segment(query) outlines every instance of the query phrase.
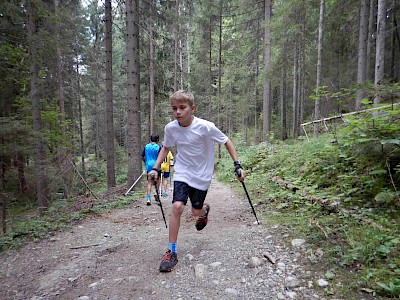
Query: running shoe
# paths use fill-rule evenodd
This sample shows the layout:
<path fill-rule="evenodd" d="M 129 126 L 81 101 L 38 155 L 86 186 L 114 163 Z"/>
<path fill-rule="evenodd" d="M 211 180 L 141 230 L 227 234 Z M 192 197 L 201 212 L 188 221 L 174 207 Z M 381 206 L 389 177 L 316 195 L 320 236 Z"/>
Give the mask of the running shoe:
<path fill-rule="evenodd" d="M 202 230 L 207 225 L 208 219 L 208 214 L 210 210 L 210 205 L 205 203 L 204 205 L 206 208 L 205 212 L 203 216 L 199 216 L 196 222 L 195 226 L 198 231 Z"/>
<path fill-rule="evenodd" d="M 147 199 L 146 204 L 148 206 L 152 205 L 151 204 L 151 200 L 149 199 Z"/>
<path fill-rule="evenodd" d="M 177 256 L 177 254 L 172 252 L 171 250 L 168 250 L 164 255 L 161 262 L 159 270 L 161 272 L 171 272 L 178 261 Z"/>

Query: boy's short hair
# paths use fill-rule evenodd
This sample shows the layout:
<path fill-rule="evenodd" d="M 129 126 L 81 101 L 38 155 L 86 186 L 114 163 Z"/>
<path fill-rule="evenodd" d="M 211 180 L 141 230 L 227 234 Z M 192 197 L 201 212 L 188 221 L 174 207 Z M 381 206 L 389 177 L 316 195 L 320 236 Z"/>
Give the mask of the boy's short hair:
<path fill-rule="evenodd" d="M 170 101 L 174 100 L 181 101 L 186 101 L 190 103 L 190 105 L 194 105 L 194 98 L 193 94 L 185 90 L 179 90 L 175 92 L 170 96 Z"/>
<path fill-rule="evenodd" d="M 159 139 L 159 135 L 157 133 L 153 133 L 150 138 L 151 142 L 158 142 Z"/>

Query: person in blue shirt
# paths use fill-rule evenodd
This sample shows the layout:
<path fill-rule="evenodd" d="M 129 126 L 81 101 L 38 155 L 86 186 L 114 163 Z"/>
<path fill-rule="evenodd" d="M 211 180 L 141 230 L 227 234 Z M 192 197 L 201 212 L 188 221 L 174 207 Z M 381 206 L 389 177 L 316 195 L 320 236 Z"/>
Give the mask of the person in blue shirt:
<path fill-rule="evenodd" d="M 151 189 L 153 182 L 154 181 L 150 178 L 148 173 L 152 170 L 157 159 L 159 153 L 162 147 L 158 144 L 159 140 L 159 136 L 157 133 L 153 133 L 150 138 L 151 142 L 146 145 L 143 149 L 141 157 L 144 162 L 145 162 L 145 166 L 147 174 L 147 181 L 148 179 L 147 188 L 147 198 L 146 203 L 147 205 L 151 205 Z M 159 189 L 160 184 L 160 180 L 158 177 L 157 179 L 156 188 Z"/>

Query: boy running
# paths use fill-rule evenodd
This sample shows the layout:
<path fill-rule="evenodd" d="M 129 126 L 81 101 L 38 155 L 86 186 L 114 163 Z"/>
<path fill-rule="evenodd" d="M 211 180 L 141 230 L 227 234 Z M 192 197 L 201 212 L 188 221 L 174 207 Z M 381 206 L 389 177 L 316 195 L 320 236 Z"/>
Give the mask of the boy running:
<path fill-rule="evenodd" d="M 162 175 L 163 173 L 162 184 L 161 182 L 163 189 L 161 192 L 161 193 L 163 197 L 167 197 L 168 195 L 167 191 L 168 183 L 168 179 L 170 176 L 171 167 L 174 157 L 171 151 L 169 151 L 167 155 L 161 165 Z"/>
<path fill-rule="evenodd" d="M 153 168 L 156 161 L 161 148 L 161 147 L 158 143 L 159 139 L 159 135 L 157 133 L 153 133 L 150 138 L 151 142 L 146 145 L 143 149 L 141 156 L 142 160 L 145 162 L 145 166 L 147 174 L 147 181 L 148 179 L 146 193 L 147 191 L 147 199 L 146 203 L 147 205 L 151 205 L 151 189 L 153 181 L 149 175 L 149 173 L 152 169 Z M 159 189 L 160 182 L 161 181 L 157 180 L 156 188 Z"/>
<path fill-rule="evenodd" d="M 160 171 L 160 165 L 169 152 L 171 147 L 176 146 L 177 152 L 174 167 L 174 186 L 171 215 L 169 221 L 169 250 L 165 253 L 159 268 L 160 272 L 170 272 L 178 262 L 176 248 L 181 216 L 188 199 L 190 199 L 192 207 L 192 214 L 198 217 L 195 225 L 197 230 L 202 230 L 207 224 L 210 205 L 204 202 L 211 182 L 214 169 L 214 148 L 215 144 L 224 144 L 234 162 L 235 170 L 239 170 L 238 174 L 241 174 L 238 180 L 243 181 L 245 175 L 241 168 L 235 148 L 231 140 L 212 123 L 208 121 L 194 116 L 195 109 L 194 98 L 192 94 L 184 90 L 178 90 L 170 98 L 170 102 L 175 120 L 167 124 L 164 129 L 164 147 L 161 149 L 153 168 L 149 174 L 154 174 L 155 178 L 158 178 Z"/>

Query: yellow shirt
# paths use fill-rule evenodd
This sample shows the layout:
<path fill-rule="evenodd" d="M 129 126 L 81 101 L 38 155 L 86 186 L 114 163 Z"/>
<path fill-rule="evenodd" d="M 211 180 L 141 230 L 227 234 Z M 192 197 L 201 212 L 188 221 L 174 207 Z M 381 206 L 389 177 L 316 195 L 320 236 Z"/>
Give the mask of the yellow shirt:
<path fill-rule="evenodd" d="M 165 172 L 170 172 L 171 159 L 172 161 L 174 158 L 171 152 L 172 151 L 169 151 L 166 157 L 162 163 L 161 166 L 162 171 Z"/>

